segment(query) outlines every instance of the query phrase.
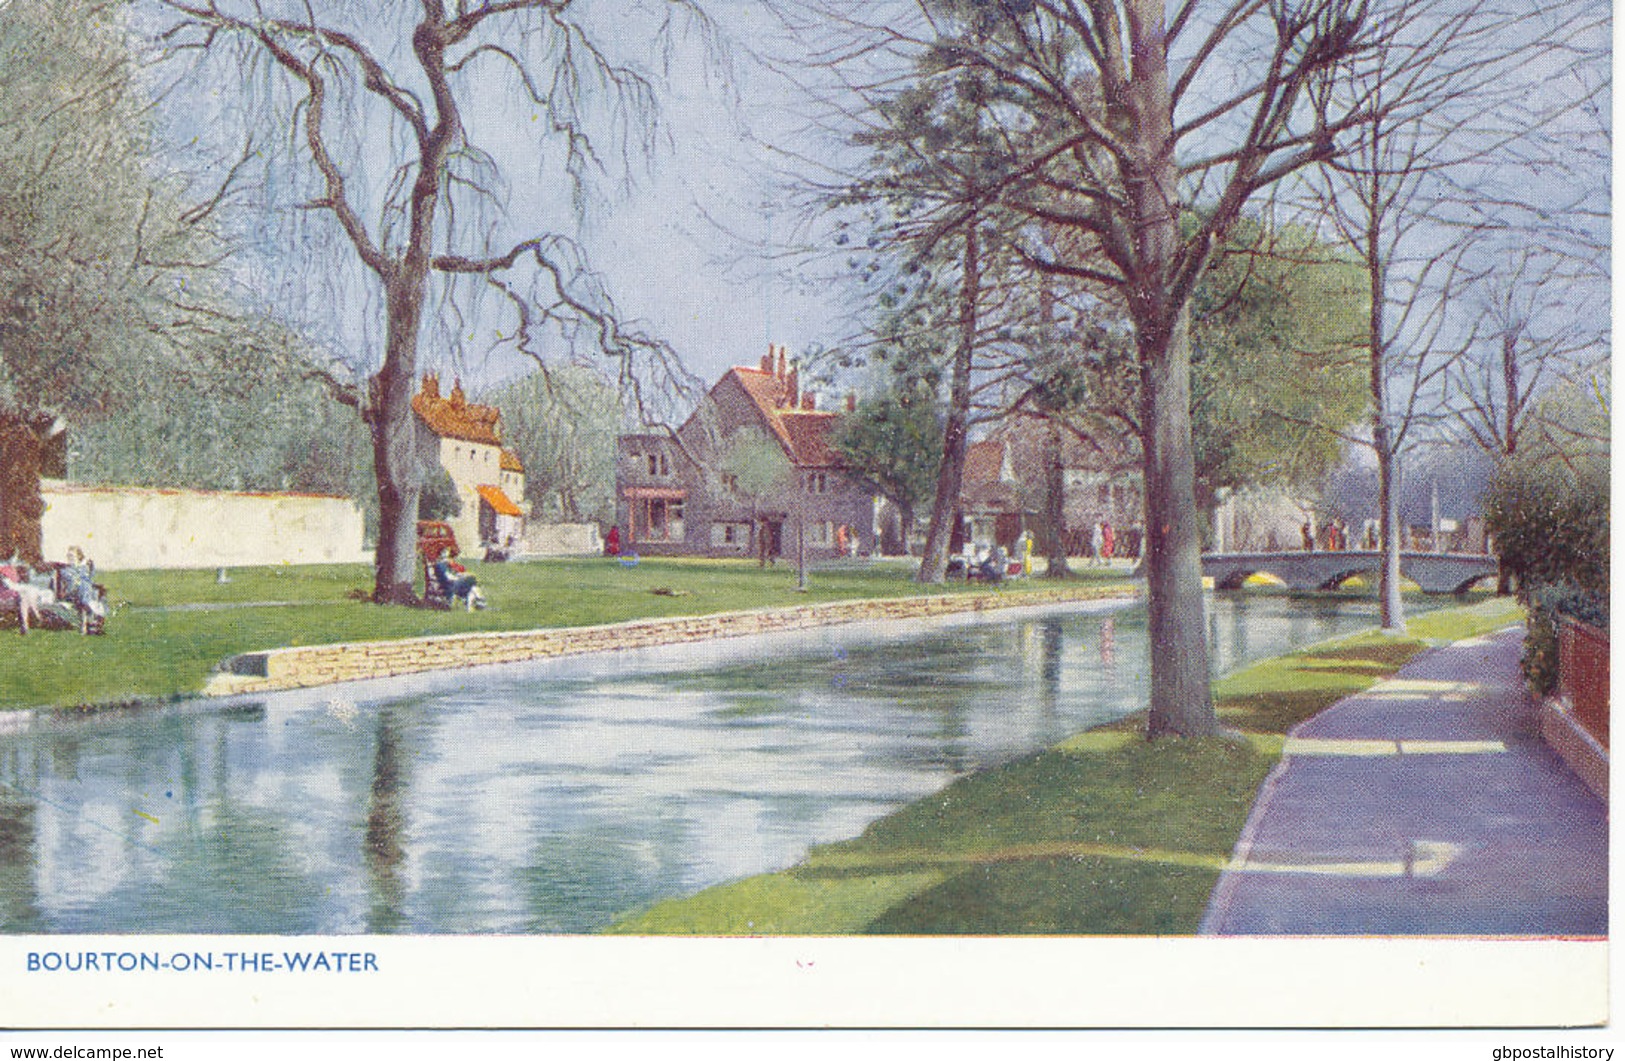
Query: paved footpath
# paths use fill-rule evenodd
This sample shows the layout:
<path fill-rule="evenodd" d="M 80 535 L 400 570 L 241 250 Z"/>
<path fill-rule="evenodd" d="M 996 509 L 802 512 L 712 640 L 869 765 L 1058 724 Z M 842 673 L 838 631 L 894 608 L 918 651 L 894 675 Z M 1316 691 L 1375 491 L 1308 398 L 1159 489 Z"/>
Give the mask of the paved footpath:
<path fill-rule="evenodd" d="M 1285 755 L 1261 790 L 1234 856 L 1215 889 L 1201 931 L 1210 935 L 1492 935 L 1602 936 L 1607 932 L 1607 809 L 1539 738 L 1537 708 L 1518 671 L 1522 631 L 1518 628 L 1428 651 L 1374 688 L 1339 702 L 1291 731 Z"/>

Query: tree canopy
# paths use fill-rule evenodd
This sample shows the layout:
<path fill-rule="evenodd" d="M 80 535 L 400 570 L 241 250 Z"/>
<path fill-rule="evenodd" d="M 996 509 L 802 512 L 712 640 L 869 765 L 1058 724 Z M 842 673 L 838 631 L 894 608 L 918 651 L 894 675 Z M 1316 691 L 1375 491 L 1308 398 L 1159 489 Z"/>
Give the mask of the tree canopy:
<path fill-rule="evenodd" d="M 615 386 L 593 367 L 568 365 L 528 374 L 496 390 L 489 400 L 502 412 L 503 442 L 518 454 L 525 468 L 526 495 L 533 501 L 535 516 L 571 522 L 586 520 L 613 522 L 616 436 L 620 420 L 620 402 Z"/>
<path fill-rule="evenodd" d="M 1342 457 L 1341 431 L 1363 416 L 1368 398 L 1361 346 L 1369 318 L 1363 274 L 1356 263 L 1297 229 L 1273 231 L 1254 219 L 1238 224 L 1193 296 L 1192 404 L 1198 502 L 1209 506 L 1220 490 L 1265 485 L 1303 486 L 1317 481 Z"/>
<path fill-rule="evenodd" d="M 880 487 L 902 507 L 905 539 L 910 531 L 917 508 L 931 499 L 937 484 L 938 467 L 942 454 L 942 407 L 935 388 L 926 382 L 902 380 L 891 380 L 892 386 L 859 399 L 855 409 L 842 417 L 833 443 L 847 466 Z"/>

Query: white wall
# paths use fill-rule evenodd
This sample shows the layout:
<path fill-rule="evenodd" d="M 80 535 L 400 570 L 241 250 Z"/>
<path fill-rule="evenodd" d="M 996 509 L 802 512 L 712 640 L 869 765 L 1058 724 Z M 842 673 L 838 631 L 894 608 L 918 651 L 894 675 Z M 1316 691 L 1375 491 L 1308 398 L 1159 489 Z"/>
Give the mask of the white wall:
<path fill-rule="evenodd" d="M 370 562 L 372 551 L 365 549 L 363 516 L 357 503 L 346 498 L 304 494 L 254 493 L 91 486 L 46 480 L 42 492 L 46 507 L 42 522 L 44 556 L 49 560 L 63 560 L 70 546 L 79 545 L 101 570 Z"/>
<path fill-rule="evenodd" d="M 603 551 L 603 542 L 594 523 L 580 523 L 542 524 L 526 522 L 522 551 L 527 556 L 597 554 Z"/>

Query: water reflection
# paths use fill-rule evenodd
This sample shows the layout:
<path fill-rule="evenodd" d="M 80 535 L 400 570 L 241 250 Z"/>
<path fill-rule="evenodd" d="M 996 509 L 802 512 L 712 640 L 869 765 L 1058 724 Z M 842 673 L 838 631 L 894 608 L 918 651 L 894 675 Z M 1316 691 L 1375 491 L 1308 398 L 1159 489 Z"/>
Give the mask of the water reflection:
<path fill-rule="evenodd" d="M 1141 706 L 1147 670 L 1143 613 L 1070 610 L 952 623 L 846 628 L 271 697 L 227 710 L 206 704 L 78 721 L 56 718 L 0 738 L 0 930 L 11 932 L 586 932 L 651 901 L 794 862 L 812 844 L 854 835 L 872 820 L 968 771 L 1000 762 Z M 1370 604 L 1247 599 L 1215 601 L 1209 622 L 1216 670 L 1372 623 Z"/>
<path fill-rule="evenodd" d="M 405 887 L 399 870 L 405 858 L 405 815 L 402 801 L 404 764 L 399 748 L 395 707 L 387 706 L 379 711 L 373 773 L 364 848 L 364 859 L 372 892 L 368 928 L 373 934 L 399 930 Z"/>

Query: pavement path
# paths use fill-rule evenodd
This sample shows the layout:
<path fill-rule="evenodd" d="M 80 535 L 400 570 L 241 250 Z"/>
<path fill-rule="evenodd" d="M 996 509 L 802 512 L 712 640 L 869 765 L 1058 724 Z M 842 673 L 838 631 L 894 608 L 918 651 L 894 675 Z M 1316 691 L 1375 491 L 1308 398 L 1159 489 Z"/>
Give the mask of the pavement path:
<path fill-rule="evenodd" d="M 1291 731 L 1284 756 L 1261 789 L 1230 865 L 1217 883 L 1201 931 L 1205 935 L 1472 935 L 1603 936 L 1607 930 L 1607 809 L 1539 738 L 1537 707 L 1518 670 L 1522 631 L 1515 629 L 1430 650 L 1372 689 L 1345 699 Z"/>

